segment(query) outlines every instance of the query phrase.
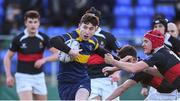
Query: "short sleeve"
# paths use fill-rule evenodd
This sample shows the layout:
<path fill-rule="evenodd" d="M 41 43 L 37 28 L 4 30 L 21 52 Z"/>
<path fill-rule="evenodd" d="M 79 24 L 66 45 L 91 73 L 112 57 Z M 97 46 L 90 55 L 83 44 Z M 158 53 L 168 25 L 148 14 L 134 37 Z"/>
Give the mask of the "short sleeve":
<path fill-rule="evenodd" d="M 48 47 L 48 49 L 52 47 L 50 44 L 50 40 L 49 36 L 45 35 L 44 36 L 44 42 L 47 49 Z"/>
<path fill-rule="evenodd" d="M 112 51 L 116 52 L 116 50 L 120 47 L 119 44 L 118 44 L 116 39 L 113 34 L 109 33 L 107 35 L 108 38 L 107 43 L 107 47 L 106 48 L 110 50 L 114 50 Z"/>
<path fill-rule="evenodd" d="M 144 72 L 140 72 L 135 74 L 131 77 L 129 78 L 133 80 L 134 80 L 134 81 L 143 83 L 144 84 L 149 84 L 153 77 L 153 76 Z"/>
<path fill-rule="evenodd" d="M 17 52 L 19 47 L 19 43 L 17 35 L 16 37 L 14 37 L 10 45 L 9 49 L 14 52 Z"/>
<path fill-rule="evenodd" d="M 138 82 L 143 78 L 142 73 L 142 72 L 138 73 L 132 74 L 131 75 L 129 79 L 131 79 L 137 82 Z"/>

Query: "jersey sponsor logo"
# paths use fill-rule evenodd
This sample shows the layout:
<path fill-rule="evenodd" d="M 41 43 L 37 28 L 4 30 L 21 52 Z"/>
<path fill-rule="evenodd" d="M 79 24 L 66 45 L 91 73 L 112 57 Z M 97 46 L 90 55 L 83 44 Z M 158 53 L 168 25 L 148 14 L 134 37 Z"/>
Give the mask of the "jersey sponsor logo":
<path fill-rule="evenodd" d="M 83 88 L 85 86 L 81 85 L 80 84 L 79 88 Z"/>
<path fill-rule="evenodd" d="M 26 43 L 22 43 L 20 47 L 23 49 L 27 48 L 27 47 Z"/>

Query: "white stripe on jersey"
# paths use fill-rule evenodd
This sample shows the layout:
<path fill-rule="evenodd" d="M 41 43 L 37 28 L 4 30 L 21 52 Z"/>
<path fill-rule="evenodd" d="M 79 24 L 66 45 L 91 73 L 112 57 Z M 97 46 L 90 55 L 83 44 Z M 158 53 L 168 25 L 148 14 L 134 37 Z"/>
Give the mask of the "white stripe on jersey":
<path fill-rule="evenodd" d="M 27 33 L 27 29 L 24 30 L 25 35 L 21 37 L 20 41 L 21 41 L 29 36 L 28 31 Z M 38 32 L 36 32 L 35 36 L 42 40 L 43 42 L 44 39 L 41 35 L 40 36 Z"/>

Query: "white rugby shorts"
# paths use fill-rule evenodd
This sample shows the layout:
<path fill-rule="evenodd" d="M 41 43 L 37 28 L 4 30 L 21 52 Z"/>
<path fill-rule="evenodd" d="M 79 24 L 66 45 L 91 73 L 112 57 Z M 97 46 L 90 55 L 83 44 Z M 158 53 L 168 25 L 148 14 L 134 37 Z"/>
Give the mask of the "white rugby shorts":
<path fill-rule="evenodd" d="M 34 75 L 22 73 L 15 73 L 16 85 L 16 89 L 18 93 L 24 91 L 32 91 L 33 94 L 43 95 L 47 95 L 47 89 L 45 80 L 45 76 L 43 72 L 39 74 L 32 74 Z"/>
<path fill-rule="evenodd" d="M 170 93 L 159 93 L 155 88 L 151 87 L 150 86 L 149 94 L 146 98 L 145 101 L 154 100 L 163 100 L 161 101 L 166 100 L 177 100 L 177 96 L 178 94 L 177 90 L 174 91 Z"/>
<path fill-rule="evenodd" d="M 91 99 L 97 96 L 101 96 L 103 101 L 104 100 L 117 88 L 117 82 L 113 82 L 109 79 L 111 78 L 106 77 L 104 78 L 99 78 L 91 79 L 91 93 L 89 99 Z M 114 101 L 119 101 L 119 97 L 113 100 Z"/>

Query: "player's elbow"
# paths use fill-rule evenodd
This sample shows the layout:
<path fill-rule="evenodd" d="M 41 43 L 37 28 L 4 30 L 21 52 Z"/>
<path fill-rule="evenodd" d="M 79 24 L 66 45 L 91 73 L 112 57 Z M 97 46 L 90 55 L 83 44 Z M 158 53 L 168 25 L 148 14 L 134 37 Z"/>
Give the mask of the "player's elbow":
<path fill-rule="evenodd" d="M 57 42 L 58 42 L 58 39 L 56 37 L 52 37 L 54 38 L 50 39 L 50 42 L 51 46 L 55 47 Z"/>
<path fill-rule="evenodd" d="M 6 54 L 3 60 L 4 62 L 9 61 L 10 61 L 12 57 L 10 55 Z"/>

